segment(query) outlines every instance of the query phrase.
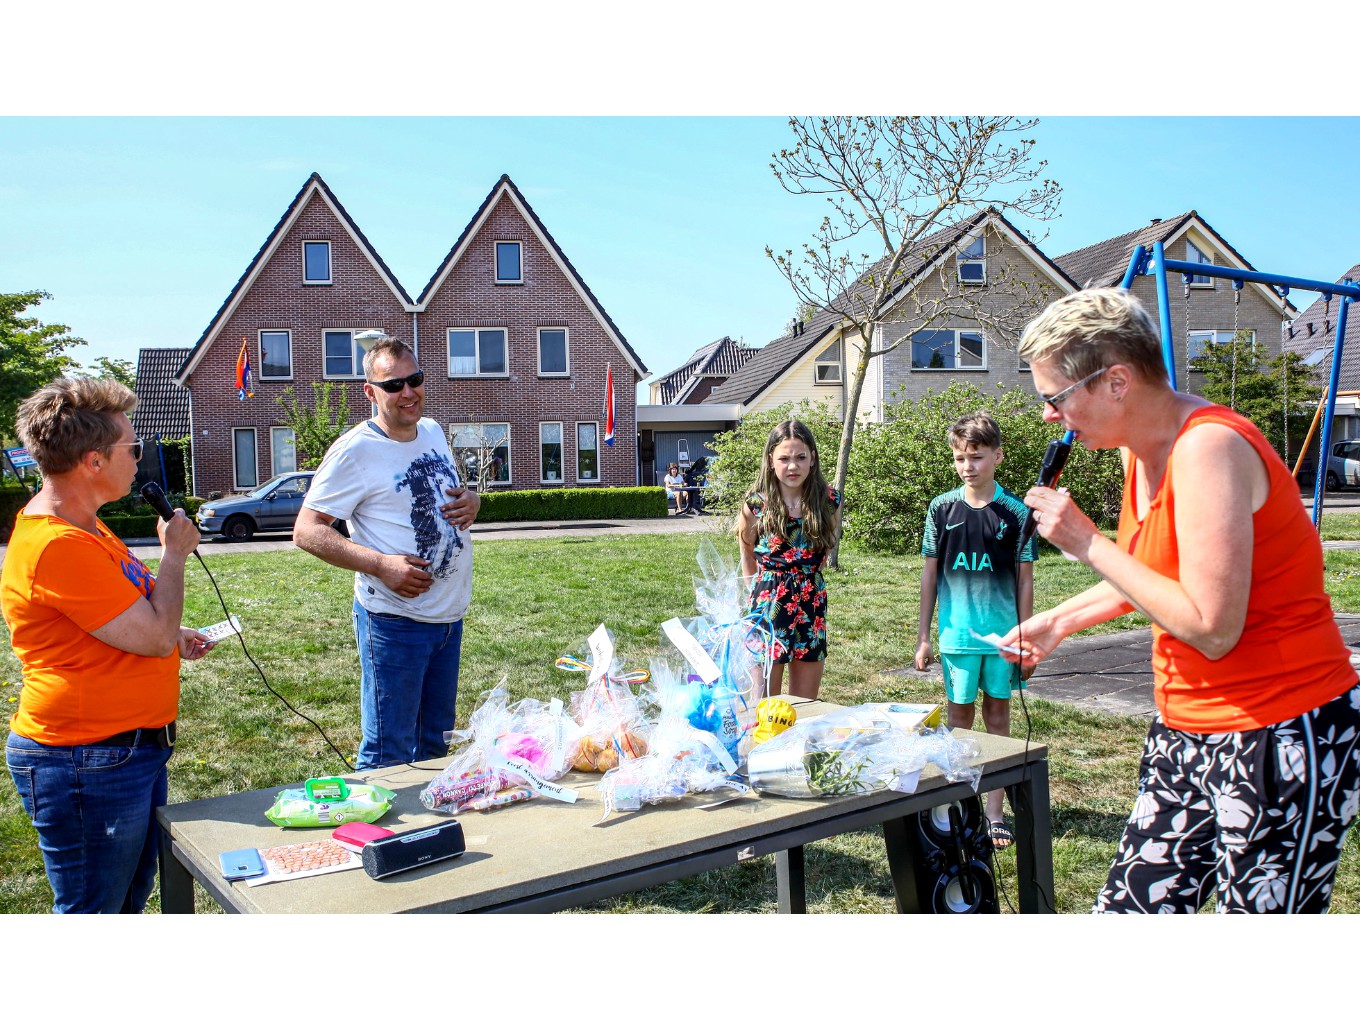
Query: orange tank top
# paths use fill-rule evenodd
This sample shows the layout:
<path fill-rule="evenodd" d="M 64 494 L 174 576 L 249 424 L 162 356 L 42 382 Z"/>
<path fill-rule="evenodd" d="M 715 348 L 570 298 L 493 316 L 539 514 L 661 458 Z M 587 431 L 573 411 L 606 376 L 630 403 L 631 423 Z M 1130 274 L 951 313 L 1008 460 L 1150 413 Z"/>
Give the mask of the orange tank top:
<path fill-rule="evenodd" d="M 1176 439 L 1205 422 L 1227 425 L 1252 444 L 1267 469 L 1270 488 L 1265 502 L 1253 516 L 1254 539 L 1250 593 L 1243 635 L 1235 647 L 1219 660 L 1211 660 L 1154 623 L 1153 627 L 1153 662 L 1156 703 L 1164 723 L 1174 728 L 1195 733 L 1237 732 L 1260 728 L 1298 716 L 1336 697 L 1357 684 L 1357 677 L 1325 591 L 1322 548 L 1290 472 L 1253 423 L 1225 407 L 1213 405 L 1193 411 Z M 1137 520 L 1134 492 L 1139 463 L 1131 455 L 1126 473 L 1117 542 L 1119 546 L 1165 577 L 1179 579 L 1179 561 L 1171 464 L 1175 451 L 1174 443 L 1164 477 L 1141 522 Z"/>

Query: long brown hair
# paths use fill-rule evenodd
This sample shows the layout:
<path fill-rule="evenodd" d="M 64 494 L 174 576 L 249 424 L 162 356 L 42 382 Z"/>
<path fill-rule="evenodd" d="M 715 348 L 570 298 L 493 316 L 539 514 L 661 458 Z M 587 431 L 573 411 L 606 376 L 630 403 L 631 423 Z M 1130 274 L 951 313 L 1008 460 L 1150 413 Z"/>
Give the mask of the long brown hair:
<path fill-rule="evenodd" d="M 776 534 L 787 539 L 790 529 L 790 518 L 772 462 L 773 451 L 782 442 L 795 439 L 804 443 L 812 454 L 811 467 L 802 485 L 802 532 L 813 547 L 828 549 L 836 545 L 835 522 L 835 507 L 828 493 L 828 485 L 823 475 L 814 435 L 803 422 L 791 419 L 780 423 L 772 429 L 766 442 L 759 475 L 755 484 L 748 494 L 762 496 L 765 510 L 759 517 L 758 534 Z"/>

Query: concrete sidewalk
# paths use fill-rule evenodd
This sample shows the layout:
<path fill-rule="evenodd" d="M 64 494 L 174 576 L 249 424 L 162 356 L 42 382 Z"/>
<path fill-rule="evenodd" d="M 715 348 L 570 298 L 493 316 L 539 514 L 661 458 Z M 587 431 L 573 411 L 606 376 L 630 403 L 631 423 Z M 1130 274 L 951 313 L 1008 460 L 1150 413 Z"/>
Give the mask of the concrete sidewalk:
<path fill-rule="evenodd" d="M 1028 695 L 1095 711 L 1152 718 L 1155 713 L 1151 664 L 1151 628 L 1117 633 L 1070 637 L 1060 645 L 1056 653 L 1040 664 L 1026 689 Z M 1336 614 L 1336 621 L 1352 653 L 1352 663 L 1360 667 L 1360 614 Z M 921 675 L 913 667 L 892 672 L 902 675 Z M 932 663 L 929 672 L 940 677 L 939 663 Z"/>

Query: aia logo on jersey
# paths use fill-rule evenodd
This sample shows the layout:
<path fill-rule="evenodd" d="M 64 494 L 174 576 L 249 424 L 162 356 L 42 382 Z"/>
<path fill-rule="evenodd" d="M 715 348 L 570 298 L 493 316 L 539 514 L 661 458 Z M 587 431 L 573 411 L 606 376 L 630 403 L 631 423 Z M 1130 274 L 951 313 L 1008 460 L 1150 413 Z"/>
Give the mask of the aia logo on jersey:
<path fill-rule="evenodd" d="M 951 567 L 954 570 L 977 571 L 982 570 L 993 571 L 993 566 L 988 553 L 969 553 L 961 551 L 957 555 Z"/>

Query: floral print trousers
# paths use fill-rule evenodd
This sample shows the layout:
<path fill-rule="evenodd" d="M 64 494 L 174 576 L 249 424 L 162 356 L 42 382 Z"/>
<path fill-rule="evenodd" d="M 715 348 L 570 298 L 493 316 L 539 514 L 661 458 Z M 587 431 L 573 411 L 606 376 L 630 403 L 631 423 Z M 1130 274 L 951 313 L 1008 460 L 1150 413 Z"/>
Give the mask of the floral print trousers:
<path fill-rule="evenodd" d="M 1329 702 L 1298 717 L 1253 731 L 1216 734 L 1194 734 L 1172 729 L 1155 719 L 1146 740 L 1137 798 L 1109 876 L 1093 912 L 1146 913 L 1196 912 L 1215 893 L 1218 912 L 1275 913 L 1321 913 L 1327 911 L 1343 841 L 1360 805 L 1360 685 Z"/>

